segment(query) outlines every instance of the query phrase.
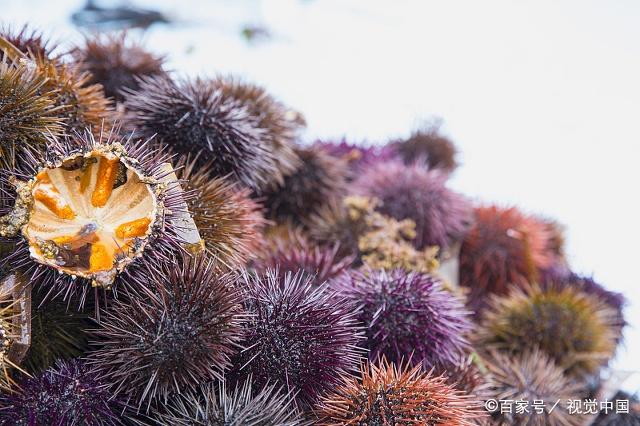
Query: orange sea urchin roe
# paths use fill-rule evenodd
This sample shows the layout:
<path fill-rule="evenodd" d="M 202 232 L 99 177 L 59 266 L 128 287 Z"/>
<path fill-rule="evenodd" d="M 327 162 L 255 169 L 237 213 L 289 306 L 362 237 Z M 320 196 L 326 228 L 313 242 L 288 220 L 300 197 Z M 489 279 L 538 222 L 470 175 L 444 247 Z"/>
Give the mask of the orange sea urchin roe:
<path fill-rule="evenodd" d="M 69 205 L 60 194 L 58 190 L 51 181 L 46 171 L 38 173 L 37 177 L 39 184 L 37 188 L 34 192 L 34 196 L 35 200 L 42 202 L 47 208 L 57 216 L 61 218 L 70 220 L 75 218 L 75 213 Z"/>
<path fill-rule="evenodd" d="M 104 207 L 111 195 L 116 178 L 119 165 L 119 158 L 110 159 L 102 157 L 100 161 L 95 188 L 92 197 L 92 203 L 94 207 Z"/>
<path fill-rule="evenodd" d="M 127 238 L 140 237 L 146 234 L 150 222 L 150 218 L 142 218 L 127 222 L 120 225 L 116 228 L 115 233 L 117 237 L 123 239 Z"/>

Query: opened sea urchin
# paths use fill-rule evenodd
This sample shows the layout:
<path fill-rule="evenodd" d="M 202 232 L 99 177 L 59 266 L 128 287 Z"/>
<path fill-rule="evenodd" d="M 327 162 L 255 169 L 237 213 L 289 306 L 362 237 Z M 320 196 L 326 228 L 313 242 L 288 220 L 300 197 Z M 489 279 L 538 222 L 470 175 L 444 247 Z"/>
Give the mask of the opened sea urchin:
<path fill-rule="evenodd" d="M 166 162 L 169 158 L 162 151 L 150 148 L 146 142 L 119 139 L 112 134 L 102 135 L 97 140 L 89 133 L 83 136 L 76 136 L 62 139 L 50 138 L 46 157 L 30 156 L 31 172 L 13 175 L 10 179 L 13 190 L 2 191 L 0 195 L 3 199 L 0 206 L 11 206 L 0 219 L 0 237 L 12 239 L 17 242 L 17 250 L 3 261 L 12 268 L 21 271 L 44 286 L 50 285 L 50 292 L 73 293 L 84 282 L 90 282 L 95 286 L 110 287 L 118 274 L 124 271 L 138 258 L 159 259 L 175 248 L 180 239 L 173 221 L 180 212 L 182 199 L 177 182 L 167 177 Z"/>

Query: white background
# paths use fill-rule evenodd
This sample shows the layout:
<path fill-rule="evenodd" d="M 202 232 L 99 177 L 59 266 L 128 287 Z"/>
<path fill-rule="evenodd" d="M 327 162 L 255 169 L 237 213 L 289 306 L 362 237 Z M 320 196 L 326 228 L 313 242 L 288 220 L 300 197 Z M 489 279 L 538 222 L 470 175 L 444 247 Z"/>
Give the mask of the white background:
<path fill-rule="evenodd" d="M 478 200 L 517 205 L 528 211 L 553 217 L 568 226 L 568 255 L 574 270 L 594 276 L 612 290 L 624 292 L 630 302 L 625 350 L 620 351 L 614 367 L 627 370 L 640 370 L 640 291 L 639 268 L 640 221 L 638 148 L 640 133 L 640 2 L 632 0 L 598 1 L 419 1 L 291 0 L 195 1 L 143 0 L 137 4 L 162 10 L 177 22 L 170 26 L 156 25 L 144 34 L 135 32 L 154 51 L 168 54 L 168 67 L 180 74 L 209 75 L 232 72 L 267 86 L 272 93 L 304 113 L 309 123 L 306 139 L 347 137 L 351 141 L 375 144 L 406 134 L 432 115 L 444 118 L 446 131 L 460 147 L 463 165 L 452 179 L 451 186 Z M 70 13 L 82 6 L 82 0 L 0 0 L 0 21 L 20 25 L 27 22 L 45 30 L 65 48 L 82 38 L 69 20 Z M 239 35 L 244 24 L 263 25 L 273 34 L 269 40 L 250 44 Z M 640 389 L 638 374 L 624 386 L 631 391 Z"/>

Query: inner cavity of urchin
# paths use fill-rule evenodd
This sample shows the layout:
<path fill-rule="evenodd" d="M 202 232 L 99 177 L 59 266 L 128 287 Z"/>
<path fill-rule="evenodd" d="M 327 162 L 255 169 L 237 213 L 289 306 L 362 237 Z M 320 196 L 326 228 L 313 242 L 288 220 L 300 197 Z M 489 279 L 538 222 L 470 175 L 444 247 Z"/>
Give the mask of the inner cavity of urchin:
<path fill-rule="evenodd" d="M 152 188 L 134 168 L 124 162 L 117 151 L 95 149 L 91 152 L 68 157 L 59 166 L 42 169 L 30 182 L 32 202 L 28 222 L 21 230 L 29 245 L 30 255 L 38 262 L 52 267 L 73 277 L 77 276 L 89 279 L 97 286 L 109 287 L 117 274 L 142 253 L 151 233 L 157 213 L 158 201 Z"/>

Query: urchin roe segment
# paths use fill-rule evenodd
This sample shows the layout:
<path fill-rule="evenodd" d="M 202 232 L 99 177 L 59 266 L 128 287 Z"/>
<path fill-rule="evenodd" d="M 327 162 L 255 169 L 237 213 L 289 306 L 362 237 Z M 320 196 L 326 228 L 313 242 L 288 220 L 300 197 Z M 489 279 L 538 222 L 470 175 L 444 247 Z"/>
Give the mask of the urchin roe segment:
<path fill-rule="evenodd" d="M 153 188 L 149 181 L 124 159 L 121 147 L 103 146 L 85 154 L 78 154 L 67 158 L 58 165 L 41 170 L 32 180 L 31 191 L 33 198 L 28 220 L 22 231 L 29 244 L 31 256 L 38 262 L 52 267 L 63 273 L 93 280 L 94 284 L 108 287 L 119 272 L 144 250 L 156 218 L 158 210 L 158 201 Z"/>

